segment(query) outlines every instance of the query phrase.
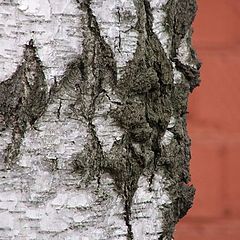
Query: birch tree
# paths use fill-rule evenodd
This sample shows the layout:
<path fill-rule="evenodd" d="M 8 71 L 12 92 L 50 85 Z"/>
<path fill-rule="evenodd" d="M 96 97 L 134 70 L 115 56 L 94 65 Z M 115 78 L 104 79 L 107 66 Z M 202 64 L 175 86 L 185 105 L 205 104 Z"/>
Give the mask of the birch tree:
<path fill-rule="evenodd" d="M 191 46 L 192 22 L 196 12 L 196 0 L 0 0 L 0 7 L 0 196 L 0 239 L 32 239 L 101 240 L 105 239 L 138 240 L 172 240 L 176 223 L 185 215 L 192 204 L 195 189 L 189 184 L 190 141 L 186 127 L 187 102 L 189 94 L 199 83 L 199 63 Z"/>

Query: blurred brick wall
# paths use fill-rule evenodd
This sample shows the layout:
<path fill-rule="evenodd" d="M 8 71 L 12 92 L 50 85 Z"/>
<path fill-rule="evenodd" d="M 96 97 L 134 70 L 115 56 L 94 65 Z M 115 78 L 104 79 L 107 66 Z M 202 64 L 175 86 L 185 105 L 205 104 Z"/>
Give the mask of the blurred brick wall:
<path fill-rule="evenodd" d="M 193 42 L 200 58 L 203 63 L 201 71 L 201 76 L 202 82 L 200 88 L 196 89 L 190 98 L 189 117 L 189 133 L 192 139 L 192 156 L 191 167 L 192 181 L 197 189 L 194 205 L 187 217 L 184 218 L 178 226 L 175 236 L 175 240 L 240 240 L 240 144 L 240 43 L 240 0 L 198 0 L 199 11 L 194 24 L 194 29 Z"/>

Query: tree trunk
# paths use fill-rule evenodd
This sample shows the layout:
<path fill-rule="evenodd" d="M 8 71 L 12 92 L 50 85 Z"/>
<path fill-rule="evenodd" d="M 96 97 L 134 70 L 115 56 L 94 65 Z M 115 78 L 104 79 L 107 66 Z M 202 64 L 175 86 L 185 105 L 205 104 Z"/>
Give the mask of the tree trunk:
<path fill-rule="evenodd" d="M 0 79 L 0 179 L 0 239 L 54 239 L 85 240 L 121 239 L 150 240 L 157 239 L 172 240 L 175 226 L 179 219 L 185 215 L 192 204 L 194 189 L 189 183 L 190 142 L 186 128 L 187 100 L 189 94 L 199 82 L 199 63 L 191 46 L 191 26 L 196 10 L 196 0 L 19 0 L 1 0 L 0 5 L 0 18 L 1 26 L 0 65 L 2 69 Z"/>

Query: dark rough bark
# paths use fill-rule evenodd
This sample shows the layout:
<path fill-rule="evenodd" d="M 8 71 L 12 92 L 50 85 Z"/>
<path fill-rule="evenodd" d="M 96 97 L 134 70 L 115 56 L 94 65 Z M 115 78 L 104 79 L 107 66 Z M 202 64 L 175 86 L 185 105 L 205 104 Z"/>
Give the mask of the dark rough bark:
<path fill-rule="evenodd" d="M 43 113 L 46 108 L 47 102 L 47 88 L 41 62 L 36 53 L 36 48 L 33 44 L 32 39 L 26 45 L 23 58 L 23 63 L 18 68 L 11 78 L 1 83 L 0 84 L 0 107 L 1 129 L 9 128 L 13 128 L 12 139 L 12 143 L 9 144 L 6 150 L 5 159 L 6 167 L 9 168 L 14 163 L 19 151 L 24 134 L 28 125 L 33 126 L 35 122 Z"/>
<path fill-rule="evenodd" d="M 36 57 L 36 48 L 31 40 L 26 46 L 23 62 L 11 78 L 1 83 L 0 88 L 0 104 L 1 128 L 13 128 L 12 142 L 6 150 L 5 155 L 6 168 L 12 168 L 16 162 L 22 140 L 28 125 L 34 127 L 34 124 L 44 112 L 48 104 L 57 100 L 66 92 L 74 98 L 73 103 L 69 105 L 69 118 L 75 118 L 85 123 L 88 128 L 88 138 L 84 150 L 75 155 L 72 160 L 73 170 L 88 182 L 98 178 L 98 184 L 101 185 L 101 175 L 108 172 L 114 180 L 117 190 L 124 200 L 126 225 L 128 229 L 127 239 L 133 239 L 133 233 L 131 223 L 131 209 L 132 199 L 137 188 L 140 176 L 147 172 L 149 177 L 149 191 L 151 191 L 152 180 L 157 171 L 163 171 L 169 183 L 166 189 L 169 193 L 171 198 L 171 204 L 163 209 L 164 222 L 163 231 L 159 235 L 159 239 L 171 240 L 176 223 L 186 214 L 192 203 L 195 189 L 189 183 L 190 140 L 187 134 L 186 124 L 187 104 L 188 95 L 199 83 L 199 69 L 200 65 L 192 49 L 191 54 L 190 65 L 186 65 L 178 59 L 177 52 L 181 41 L 190 29 L 196 12 L 196 0 L 170 0 L 166 6 L 167 16 L 165 22 L 171 39 L 171 49 L 170 56 L 167 55 L 153 29 L 153 17 L 150 4 L 147 0 L 135 1 L 137 11 L 138 21 L 135 27 L 138 34 L 138 45 L 133 59 L 129 61 L 121 78 L 117 81 L 117 67 L 113 52 L 102 36 L 96 19 L 90 7 L 90 1 L 79 2 L 79 8 L 86 13 L 86 17 L 82 19 L 84 38 L 82 56 L 70 63 L 61 82 L 53 86 L 49 94 L 47 93 L 45 79 L 40 60 Z M 93 121 L 96 115 L 96 111 L 100 106 L 109 103 L 115 106 L 106 114 L 114 119 L 115 123 L 124 133 L 120 140 L 116 140 L 109 152 L 105 153 L 96 131 L 96 127 Z M 176 122 L 172 130 L 174 137 L 168 146 L 161 144 L 161 140 L 168 127 L 171 115 L 175 116 Z M 172 63 L 175 63 L 176 69 L 183 74 L 182 83 L 174 84 Z M 57 113 L 57 118 L 61 120 L 61 99 Z M 118 101 L 112 100 L 108 89 L 117 96 Z M 188 43 L 191 48 L 191 37 L 188 37 Z"/>

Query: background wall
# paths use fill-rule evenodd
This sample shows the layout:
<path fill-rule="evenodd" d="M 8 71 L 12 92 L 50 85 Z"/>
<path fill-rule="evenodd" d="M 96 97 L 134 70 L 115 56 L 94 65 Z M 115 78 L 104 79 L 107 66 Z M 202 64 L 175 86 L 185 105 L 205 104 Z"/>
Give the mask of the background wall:
<path fill-rule="evenodd" d="M 192 139 L 192 160 L 191 165 L 192 181 L 197 189 L 195 201 L 194 205 L 188 215 L 178 226 L 175 237 L 176 240 L 233 240 L 240 239 L 240 160 L 240 77 L 240 0 L 198 0 L 199 10 L 194 25 L 193 43 L 203 64 L 201 71 L 201 75 L 202 83 L 200 88 L 196 89 L 190 99 L 189 120 L 189 132 Z"/>

